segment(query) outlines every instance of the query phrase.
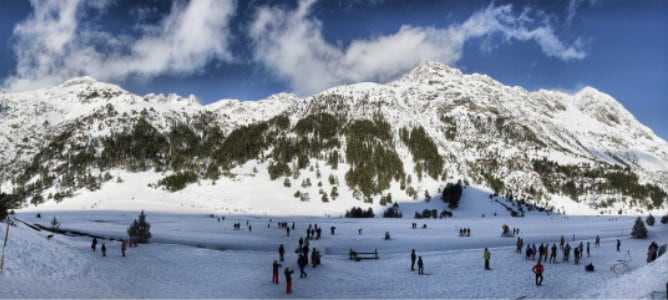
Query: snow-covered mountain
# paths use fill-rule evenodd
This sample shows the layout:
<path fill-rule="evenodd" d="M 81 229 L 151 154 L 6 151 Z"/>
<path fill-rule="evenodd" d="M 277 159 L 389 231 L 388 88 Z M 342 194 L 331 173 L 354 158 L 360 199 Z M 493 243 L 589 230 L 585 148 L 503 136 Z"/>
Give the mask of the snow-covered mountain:
<path fill-rule="evenodd" d="M 639 122 L 613 98 L 589 86 L 574 94 L 548 90 L 531 92 L 519 87 L 506 86 L 485 75 L 468 74 L 438 63 L 424 62 L 401 79 L 387 84 L 364 83 L 335 87 L 304 99 L 290 94 L 278 94 L 261 101 L 222 100 L 203 106 L 192 96 L 185 98 L 173 94 L 136 96 L 115 85 L 99 82 L 87 77 L 73 79 L 57 87 L 20 93 L 0 93 L 0 185 L 2 192 L 20 195 L 26 204 L 40 204 L 53 198 L 64 203 L 84 188 L 95 191 L 125 186 L 119 172 L 145 173 L 152 183 L 147 190 L 165 187 L 170 190 L 222 193 L 240 209 L 251 200 L 259 207 L 272 199 L 301 200 L 310 211 L 319 213 L 326 205 L 347 208 L 360 204 L 378 206 L 380 202 L 410 200 L 438 195 L 445 183 L 459 181 L 559 211 L 572 207 L 591 213 L 638 213 L 657 209 L 665 211 L 668 186 L 668 144 Z M 271 197 L 247 197 L 259 187 L 271 190 Z"/>

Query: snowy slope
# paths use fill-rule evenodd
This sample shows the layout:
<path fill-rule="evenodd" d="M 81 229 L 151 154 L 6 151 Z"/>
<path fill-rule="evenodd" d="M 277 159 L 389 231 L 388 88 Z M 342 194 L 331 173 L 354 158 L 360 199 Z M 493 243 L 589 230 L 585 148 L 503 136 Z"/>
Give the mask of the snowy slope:
<path fill-rule="evenodd" d="M 240 126 L 267 120 L 280 114 L 288 114 L 292 125 L 310 113 L 326 111 L 349 120 L 368 119 L 379 112 L 392 126 L 394 146 L 404 165 L 404 171 L 415 179 L 412 185 L 421 197 L 426 190 L 435 198 L 444 181 L 427 177 L 417 180 L 412 155 L 400 141 L 399 128 L 423 126 L 438 148 L 439 155 L 444 158 L 448 182 L 463 179 L 486 191 L 492 190 L 480 174 L 485 162 L 494 161 L 498 166 L 489 172 L 501 180 L 518 195 L 531 188 L 547 195 L 545 199 L 532 199 L 538 204 L 564 209 L 568 214 L 597 214 L 602 211 L 588 205 L 617 196 L 589 194 L 579 204 L 558 194 L 549 194 L 531 169 L 530 160 L 547 159 L 573 165 L 602 164 L 627 166 L 638 175 L 641 183 L 655 184 L 668 191 L 668 144 L 639 122 L 613 98 L 589 86 L 574 94 L 543 90 L 531 92 L 519 87 L 508 87 L 482 74 L 465 74 L 456 69 L 433 62 L 425 62 L 397 81 L 386 84 L 361 83 L 333 88 L 303 99 L 291 94 L 278 94 L 259 101 L 222 100 L 203 106 L 193 97 L 183 98 L 176 95 L 134 95 L 114 85 L 98 82 L 88 77 L 72 79 L 61 86 L 29 92 L 0 94 L 0 190 L 10 192 L 14 187 L 10 176 L 25 168 L 38 151 L 65 131 L 74 133 L 73 141 L 86 146 L 91 140 L 128 129 L 134 119 L 144 115 L 159 132 L 167 132 L 174 123 L 188 120 L 199 114 L 212 113 L 217 117 L 223 133 L 227 133 Z M 330 170 L 324 161 L 318 160 L 324 179 L 317 179 L 312 171 L 293 182 L 293 188 L 282 188 L 282 180 L 268 181 L 266 161 L 252 160 L 230 171 L 237 177 L 223 178 L 216 182 L 201 180 L 175 195 L 145 187 L 170 173 L 127 174 L 122 170 L 111 170 L 114 176 L 133 179 L 120 184 L 106 182 L 99 191 L 77 190 L 74 197 L 56 205 L 47 201 L 45 209 L 72 209 L 105 207 L 104 201 L 120 189 L 133 192 L 113 197 L 119 199 L 153 197 L 157 195 L 168 200 L 169 210 L 185 207 L 203 209 L 217 207 L 221 210 L 263 214 L 285 213 L 280 203 L 293 200 L 298 183 L 308 176 L 315 184 L 306 190 L 312 198 L 286 213 L 321 215 L 339 215 L 352 206 L 363 204 L 353 198 L 353 192 L 344 181 L 348 166 L 345 162 L 336 170 Z M 325 180 L 329 174 L 337 176 L 340 197 L 334 203 L 320 203 L 316 181 L 323 181 L 325 193 L 332 188 Z M 624 199 L 603 212 L 614 213 L 621 209 L 624 214 L 642 213 Z M 389 189 L 395 201 L 412 201 L 400 187 L 397 181 Z M 55 187 L 43 192 L 43 198 L 59 189 Z M 665 205 L 653 213 L 660 214 L 668 209 Z M 374 207 L 381 210 L 377 194 Z M 141 208 L 129 202 L 125 208 Z"/>

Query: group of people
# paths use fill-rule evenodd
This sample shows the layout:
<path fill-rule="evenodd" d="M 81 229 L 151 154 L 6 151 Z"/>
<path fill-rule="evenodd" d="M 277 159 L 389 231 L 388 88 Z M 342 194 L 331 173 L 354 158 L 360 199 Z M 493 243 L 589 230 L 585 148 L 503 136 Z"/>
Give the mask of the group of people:
<path fill-rule="evenodd" d="M 132 239 L 129 243 L 127 240 L 123 239 L 121 241 L 121 248 L 122 256 L 125 257 L 128 244 L 131 248 L 134 244 L 134 247 L 137 247 L 136 239 Z M 98 241 L 96 237 L 93 237 L 93 239 L 91 243 L 91 249 L 94 253 L 95 252 L 97 247 Z M 107 248 L 105 244 L 103 243 L 100 248 L 103 257 L 106 257 Z"/>
<path fill-rule="evenodd" d="M 310 254 L 310 262 L 313 268 L 321 264 L 321 256 L 320 251 L 315 248 L 310 249 L 310 240 L 314 239 L 318 240 L 321 236 L 322 228 L 315 224 L 313 225 L 309 224 L 306 233 L 306 238 L 300 237 L 298 241 L 299 244 L 295 251 L 298 256 L 297 262 L 300 272 L 300 278 L 305 278 L 309 275 L 305 271 L 306 266 L 309 264 L 309 252 Z M 292 275 L 295 271 L 287 267 L 286 266 L 283 272 L 286 280 L 286 293 L 288 294 L 292 293 Z M 274 260 L 272 267 L 272 282 L 278 284 L 279 282 L 278 276 L 279 274 L 279 270 L 282 265 L 278 260 Z M 288 232 L 289 237 L 289 230 L 294 230 L 295 226 L 294 221 L 290 227 L 287 222 L 279 222 L 279 228 L 285 228 Z M 283 262 L 285 258 L 285 248 L 283 244 L 280 244 L 278 250 L 280 262 Z M 335 227 L 332 226 L 330 230 L 333 235 L 334 233 Z"/>
<path fill-rule="evenodd" d="M 460 228 L 459 231 L 459 237 L 470 237 L 471 232 L 470 228 L 466 227 L 468 228 Z"/>
<path fill-rule="evenodd" d="M 412 248 L 411 255 L 411 271 L 413 271 L 415 270 L 416 258 L 417 258 L 418 274 L 419 275 L 424 275 L 424 263 L 422 259 L 422 256 L 417 257 L 416 253 L 414 248 L 413 250 Z"/>

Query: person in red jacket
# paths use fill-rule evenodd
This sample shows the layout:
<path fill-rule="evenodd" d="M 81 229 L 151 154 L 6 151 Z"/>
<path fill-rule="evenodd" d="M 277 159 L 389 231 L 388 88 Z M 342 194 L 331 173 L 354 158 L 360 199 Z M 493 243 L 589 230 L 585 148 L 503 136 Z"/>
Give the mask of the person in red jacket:
<path fill-rule="evenodd" d="M 539 286 L 542 284 L 543 277 L 542 275 L 544 268 L 543 270 L 543 266 L 540 262 L 540 260 L 538 260 L 537 264 L 533 266 L 532 271 L 535 273 L 536 277 L 536 285 Z"/>

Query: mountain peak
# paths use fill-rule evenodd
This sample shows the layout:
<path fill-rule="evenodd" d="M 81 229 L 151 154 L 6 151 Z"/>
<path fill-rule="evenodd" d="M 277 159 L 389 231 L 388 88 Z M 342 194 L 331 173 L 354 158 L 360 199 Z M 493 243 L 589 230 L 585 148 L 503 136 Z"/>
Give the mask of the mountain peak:
<path fill-rule="evenodd" d="M 438 62 L 428 61 L 423 61 L 405 77 L 410 78 L 424 78 L 426 79 L 434 77 L 453 76 L 458 77 L 464 75 L 459 69 L 448 66 L 444 64 Z"/>
<path fill-rule="evenodd" d="M 67 87 L 79 85 L 90 85 L 98 82 L 97 80 L 92 77 L 88 76 L 81 76 L 83 77 L 78 77 L 72 78 L 64 82 L 61 86 L 62 87 Z"/>

